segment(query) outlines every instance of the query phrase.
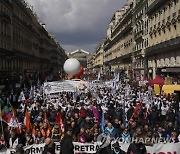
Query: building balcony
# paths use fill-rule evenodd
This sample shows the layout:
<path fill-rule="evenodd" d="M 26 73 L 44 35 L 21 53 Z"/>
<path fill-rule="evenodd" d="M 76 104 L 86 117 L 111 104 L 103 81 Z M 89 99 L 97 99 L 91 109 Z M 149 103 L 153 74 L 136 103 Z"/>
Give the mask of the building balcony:
<path fill-rule="evenodd" d="M 0 49 L 0 55 L 1 55 L 5 56 L 10 57 L 14 55 L 14 52 L 13 51 L 1 48 Z"/>
<path fill-rule="evenodd" d="M 140 4 L 143 4 L 141 3 L 145 0 L 139 0 L 137 3 L 136 1 L 135 8 L 138 8 Z"/>
<path fill-rule="evenodd" d="M 163 0 L 155 0 L 148 8 L 147 14 L 150 15 L 154 13 L 156 9 L 159 9 L 160 5 L 161 7 L 163 3 L 164 5 L 165 1 Z M 166 2 L 169 2 L 171 0 L 166 0 Z"/>
<path fill-rule="evenodd" d="M 27 27 L 25 28 L 32 32 L 34 32 L 34 31 L 31 24 L 28 24 L 24 21 L 14 14 L 13 13 L 13 17 L 24 26 Z"/>
<path fill-rule="evenodd" d="M 11 19 L 9 15 L 4 12 L 0 12 L 0 20 L 4 21 L 8 23 L 12 22 L 11 21 Z"/>
<path fill-rule="evenodd" d="M 135 34 L 135 40 L 142 38 L 143 32 L 143 30 L 140 31 Z"/>
<path fill-rule="evenodd" d="M 106 60 L 105 61 L 105 65 L 110 64 L 111 65 L 112 64 L 116 64 L 122 61 L 127 61 L 127 59 L 131 59 L 132 53 L 132 52 L 128 53 L 127 53 L 123 55 L 121 55 L 117 57 L 117 56 L 113 58 Z"/>
<path fill-rule="evenodd" d="M 31 16 L 30 9 L 26 6 L 28 6 L 26 2 L 24 1 L 26 0 L 20 0 L 22 1 L 18 0 L 13 0 L 20 9 L 31 19 L 32 19 L 32 14 Z"/>
<path fill-rule="evenodd" d="M 5 3 L 12 8 L 13 7 L 12 4 L 11 0 L 4 0 Z"/>
<path fill-rule="evenodd" d="M 161 43 L 153 46 L 152 47 L 148 47 L 146 50 L 146 54 L 149 55 L 157 54 L 163 52 L 175 50 L 180 48 L 180 37 L 179 37 L 172 39 Z"/>
<path fill-rule="evenodd" d="M 120 33 L 120 37 L 122 37 L 123 36 L 131 30 L 132 30 L 132 23 L 129 23 Z"/>
<path fill-rule="evenodd" d="M 116 35 L 109 43 L 109 44 L 106 45 L 104 49 L 105 51 L 105 52 L 113 46 L 111 45 L 113 45 L 117 42 L 118 42 L 120 38 L 121 40 L 121 38 L 132 30 L 132 23 L 131 23 L 125 27 L 121 32 L 118 32 L 120 33 Z"/>
<path fill-rule="evenodd" d="M 124 17 L 122 21 L 118 21 L 120 22 L 116 28 L 114 30 L 111 35 L 112 38 L 118 34 L 118 32 L 122 30 L 124 26 L 128 27 L 128 26 L 132 24 L 132 23 L 129 19 L 132 15 L 132 10 L 130 10 L 130 13 L 129 11 L 125 17 Z"/>

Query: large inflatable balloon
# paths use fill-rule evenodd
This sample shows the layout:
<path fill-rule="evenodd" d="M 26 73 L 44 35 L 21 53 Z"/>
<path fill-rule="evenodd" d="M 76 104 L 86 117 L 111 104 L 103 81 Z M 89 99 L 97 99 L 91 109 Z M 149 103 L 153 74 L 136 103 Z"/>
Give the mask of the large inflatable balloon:
<path fill-rule="evenodd" d="M 67 74 L 71 75 L 74 75 L 78 73 L 80 69 L 80 63 L 77 59 L 73 58 L 69 58 L 71 59 L 67 59 L 64 64 L 64 70 Z"/>

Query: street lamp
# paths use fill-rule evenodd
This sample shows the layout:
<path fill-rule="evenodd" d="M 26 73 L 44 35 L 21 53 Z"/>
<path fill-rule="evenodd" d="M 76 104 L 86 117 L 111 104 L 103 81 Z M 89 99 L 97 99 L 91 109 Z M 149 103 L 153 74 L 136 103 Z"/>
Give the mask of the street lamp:
<path fill-rule="evenodd" d="M 149 71 L 150 75 L 152 73 L 152 69 L 150 69 Z"/>

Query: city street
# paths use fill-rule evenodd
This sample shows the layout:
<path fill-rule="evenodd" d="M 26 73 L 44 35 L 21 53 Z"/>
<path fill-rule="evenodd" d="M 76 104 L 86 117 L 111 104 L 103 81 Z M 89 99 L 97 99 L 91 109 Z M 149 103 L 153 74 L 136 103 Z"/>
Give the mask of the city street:
<path fill-rule="evenodd" d="M 0 0 L 0 154 L 98 154 L 180 154 L 180 0 L 175 0 L 100 0 L 96 1 L 82 0 L 4 0 Z"/>

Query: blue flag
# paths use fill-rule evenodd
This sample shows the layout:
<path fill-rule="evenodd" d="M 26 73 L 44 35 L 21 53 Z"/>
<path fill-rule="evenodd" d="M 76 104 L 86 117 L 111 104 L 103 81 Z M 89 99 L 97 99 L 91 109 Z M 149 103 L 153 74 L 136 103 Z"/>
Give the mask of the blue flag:
<path fill-rule="evenodd" d="M 104 133 L 105 129 L 105 122 L 104 111 L 102 111 L 101 123 L 100 124 L 102 133 Z"/>

